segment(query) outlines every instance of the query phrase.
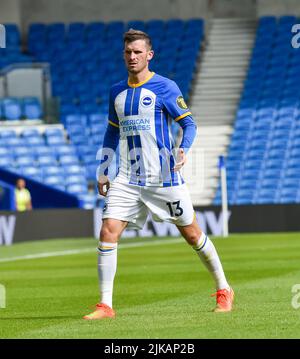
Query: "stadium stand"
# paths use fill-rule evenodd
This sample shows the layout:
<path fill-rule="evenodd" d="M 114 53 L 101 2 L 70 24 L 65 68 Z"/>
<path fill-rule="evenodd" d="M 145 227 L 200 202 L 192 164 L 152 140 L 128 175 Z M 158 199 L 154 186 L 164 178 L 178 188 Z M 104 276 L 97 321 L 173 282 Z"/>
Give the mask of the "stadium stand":
<path fill-rule="evenodd" d="M 122 36 L 124 31 L 132 27 L 147 31 L 153 38 L 154 50 L 158 50 L 158 54 L 153 61 L 152 70 L 175 80 L 181 89 L 186 99 L 188 99 L 192 79 L 203 36 L 203 19 L 182 20 L 172 19 L 168 21 L 152 20 L 147 22 L 139 21 L 133 21 L 126 23 L 119 21 L 113 21 L 109 23 L 95 22 L 86 24 L 82 23 L 72 23 L 67 26 L 61 23 L 55 23 L 47 25 L 36 23 L 30 25 L 28 33 L 28 51 L 38 61 L 45 61 L 51 64 L 52 87 L 54 95 L 61 99 L 61 119 L 64 124 L 67 114 L 75 114 L 108 113 L 108 97 L 110 85 L 126 77 L 127 73 L 123 63 L 122 54 L 123 43 Z"/>
<path fill-rule="evenodd" d="M 17 134 L 15 130 L 0 130 L 0 166 L 20 175 L 23 175 L 51 186 L 77 195 L 83 200 L 86 205 L 91 204 L 91 198 L 88 194 L 88 182 L 85 173 L 85 168 L 74 146 L 68 142 L 62 129 L 57 128 L 55 129 L 47 129 L 43 134 L 36 129 L 27 129 Z M 96 200 L 94 195 L 94 202 Z"/>
<path fill-rule="evenodd" d="M 4 97 L 0 99 L 0 119 L 9 121 L 16 120 L 20 120 L 41 119 L 43 116 L 41 105 L 38 98 L 32 97 L 25 97 L 21 98 L 11 97 Z"/>
<path fill-rule="evenodd" d="M 297 23 L 297 18 L 293 16 L 283 16 L 278 19 L 272 16 L 267 16 L 259 19 L 254 47 L 242 96 L 237 113 L 227 159 L 228 197 L 230 204 L 257 204 L 300 203 L 300 148 L 299 85 L 299 51 L 291 47 L 291 29 L 293 24 Z M 214 204 L 219 204 L 221 200 L 220 187 L 214 200 Z"/>
<path fill-rule="evenodd" d="M 123 44 L 123 31 L 132 28 L 147 31 L 153 39 L 154 50 L 158 52 L 150 69 L 175 80 L 188 100 L 196 64 L 204 34 L 203 19 L 184 20 L 172 19 L 168 21 L 159 20 L 122 22 L 122 21 L 82 23 L 78 22 L 67 25 L 63 23 L 54 23 L 50 24 L 36 23 L 29 25 L 26 55 L 20 52 L 20 35 L 18 29 L 14 24 L 9 31 L 9 44 L 5 59 L 0 61 L 0 68 L 12 63 L 25 61 L 50 62 L 53 96 L 58 98 L 60 103 L 60 120 L 66 131 L 49 127 L 42 133 L 33 129 L 17 134 L 12 130 L 0 131 L 0 140 L 1 166 L 43 182 L 54 187 L 75 194 L 84 201 L 86 208 L 94 207 L 96 203 L 95 183 L 97 166 L 96 155 L 102 143 L 107 121 L 109 88 L 114 83 L 128 76 L 124 65 L 122 56 Z M 0 117 L 5 121 L 40 118 L 43 114 L 40 104 L 33 98 L 2 98 L 0 104 Z M 173 136 L 177 136 L 179 127 L 175 122 L 172 127 Z M 115 173 L 116 165 L 115 161 L 112 172 Z M 12 53 L 18 53 L 18 57 L 11 56 Z M 12 150 L 6 152 L 7 147 Z"/>
<path fill-rule="evenodd" d="M 4 24 L 6 31 L 6 49 L 1 49 L 0 64 L 0 69 L 13 63 L 30 63 L 34 61 L 34 58 L 27 53 L 23 53 L 21 50 L 21 38 L 19 30 L 16 24 Z"/>

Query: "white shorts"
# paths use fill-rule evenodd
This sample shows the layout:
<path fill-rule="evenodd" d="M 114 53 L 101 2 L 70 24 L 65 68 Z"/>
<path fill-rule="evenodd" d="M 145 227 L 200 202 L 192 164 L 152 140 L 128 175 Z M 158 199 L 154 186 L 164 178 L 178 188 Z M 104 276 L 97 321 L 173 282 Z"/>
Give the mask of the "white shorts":
<path fill-rule="evenodd" d="M 186 184 L 172 187 L 144 187 L 135 185 L 112 182 L 110 186 L 105 200 L 105 204 L 103 210 L 103 219 L 108 218 L 116 219 L 128 222 L 128 228 L 133 229 L 142 229 L 146 221 L 149 211 L 152 215 L 153 220 L 160 222 L 164 221 L 173 223 L 179 226 L 184 226 L 192 224 L 195 214 L 189 193 Z"/>

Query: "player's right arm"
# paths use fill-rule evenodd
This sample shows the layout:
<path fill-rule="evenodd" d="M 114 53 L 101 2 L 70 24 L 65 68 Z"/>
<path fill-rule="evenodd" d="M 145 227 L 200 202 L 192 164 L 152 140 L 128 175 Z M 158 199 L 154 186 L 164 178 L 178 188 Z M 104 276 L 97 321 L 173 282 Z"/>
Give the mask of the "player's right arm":
<path fill-rule="evenodd" d="M 113 156 L 117 148 L 119 141 L 119 128 L 112 125 L 110 121 L 109 121 L 104 138 L 103 146 L 100 161 L 100 165 L 98 169 L 98 181 L 97 185 L 99 193 L 103 196 L 106 196 L 109 186 L 108 169 L 111 162 L 112 162 Z"/>
<path fill-rule="evenodd" d="M 103 145 L 100 160 L 100 164 L 98 168 L 98 180 L 97 185 L 100 195 L 106 196 L 107 192 L 109 188 L 110 184 L 108 176 L 108 169 L 111 162 L 118 146 L 119 142 L 119 122 L 117 114 L 115 110 L 114 103 L 113 88 L 110 92 L 109 109 L 109 116 L 108 125 L 104 137 Z"/>

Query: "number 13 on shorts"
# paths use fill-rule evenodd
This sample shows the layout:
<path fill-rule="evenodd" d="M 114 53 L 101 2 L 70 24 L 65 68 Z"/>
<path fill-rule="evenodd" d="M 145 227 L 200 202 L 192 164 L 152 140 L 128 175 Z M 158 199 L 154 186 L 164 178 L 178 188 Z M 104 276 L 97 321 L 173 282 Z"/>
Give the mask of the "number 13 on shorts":
<path fill-rule="evenodd" d="M 174 202 L 167 202 L 166 205 L 168 206 L 170 213 L 171 217 L 178 217 L 182 215 L 183 213 L 183 209 L 184 208 L 180 207 L 180 201 L 176 201 Z"/>

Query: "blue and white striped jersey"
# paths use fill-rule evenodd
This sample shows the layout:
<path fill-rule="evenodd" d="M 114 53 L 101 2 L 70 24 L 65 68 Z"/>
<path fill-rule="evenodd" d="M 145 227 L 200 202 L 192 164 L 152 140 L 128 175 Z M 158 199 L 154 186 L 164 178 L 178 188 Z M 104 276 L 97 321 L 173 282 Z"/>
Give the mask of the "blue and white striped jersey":
<path fill-rule="evenodd" d="M 175 82 L 152 72 L 150 77 L 145 81 L 138 84 L 131 84 L 126 81 L 122 81 L 112 87 L 110 93 L 109 116 L 109 124 L 119 128 L 120 135 L 119 150 L 120 155 L 119 170 L 117 177 L 115 181 L 143 186 L 174 186 L 182 184 L 183 180 L 181 174 L 172 170 L 175 164 L 174 142 L 171 135 L 170 126 L 170 121 L 173 120 L 177 121 L 192 114 L 191 113 L 184 101 L 182 94 Z"/>

